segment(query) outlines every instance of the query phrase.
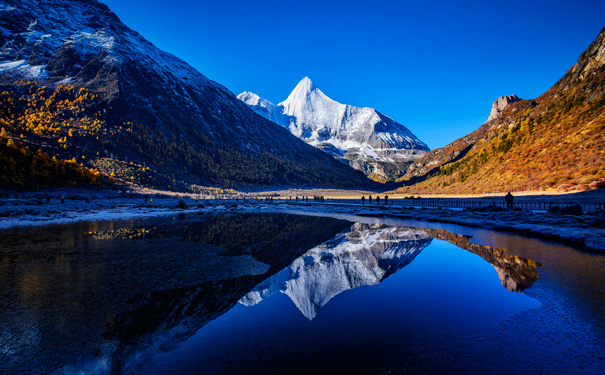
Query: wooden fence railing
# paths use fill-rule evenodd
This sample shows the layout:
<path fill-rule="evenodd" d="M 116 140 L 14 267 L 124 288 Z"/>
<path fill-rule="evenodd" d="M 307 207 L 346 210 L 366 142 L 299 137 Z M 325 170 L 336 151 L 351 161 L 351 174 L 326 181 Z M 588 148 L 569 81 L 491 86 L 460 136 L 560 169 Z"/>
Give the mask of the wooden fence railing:
<path fill-rule="evenodd" d="M 503 199 L 496 200 L 486 199 L 472 199 L 456 198 L 452 199 L 444 198 L 408 198 L 404 199 L 388 199 L 388 206 L 415 207 L 440 208 L 456 208 L 460 209 L 471 208 L 477 208 L 489 206 L 493 206 L 506 208 L 506 204 Z M 605 211 L 605 201 L 592 202 L 588 202 L 576 200 L 554 200 L 532 199 L 520 199 L 516 198 L 514 202 L 513 207 L 525 210 L 546 211 L 553 207 L 557 206 L 561 208 L 579 205 L 584 212 Z M 327 199 L 325 203 L 361 204 L 361 199 Z M 383 197 L 381 197 L 380 206 L 385 204 Z M 371 206 L 377 205 L 375 199 L 373 199 Z M 370 205 L 367 198 L 364 205 Z"/>

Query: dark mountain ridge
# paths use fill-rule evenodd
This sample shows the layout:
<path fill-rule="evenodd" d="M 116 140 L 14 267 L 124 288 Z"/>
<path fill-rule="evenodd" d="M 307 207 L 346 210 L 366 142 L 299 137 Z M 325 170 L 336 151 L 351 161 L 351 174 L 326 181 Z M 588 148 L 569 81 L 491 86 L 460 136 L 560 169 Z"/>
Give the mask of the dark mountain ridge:
<path fill-rule="evenodd" d="M 155 47 L 136 32 L 125 26 L 107 6 L 94 0 L 7 0 L 0 8 L 0 46 L 1 124 L 11 138 L 64 159 L 75 158 L 108 174 L 117 169 L 116 162 L 129 167 L 122 178 L 155 187 L 182 188 L 192 184 L 210 186 L 234 187 L 283 186 L 368 187 L 377 186 L 358 172 L 299 140 L 284 129 L 257 115 L 223 86 L 212 81 L 178 58 Z"/>

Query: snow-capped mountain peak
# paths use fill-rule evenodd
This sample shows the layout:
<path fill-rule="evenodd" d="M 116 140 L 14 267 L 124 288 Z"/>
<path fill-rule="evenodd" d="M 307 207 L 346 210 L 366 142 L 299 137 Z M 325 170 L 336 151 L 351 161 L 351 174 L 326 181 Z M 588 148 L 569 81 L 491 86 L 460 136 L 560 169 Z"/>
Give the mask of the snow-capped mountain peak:
<path fill-rule="evenodd" d="M 289 122 L 289 117 L 283 114 L 282 109 L 271 102 L 265 99 L 254 93 L 246 91 L 236 96 L 237 98 L 247 104 L 255 112 L 265 118 L 272 121 L 277 124 L 284 126 Z"/>
<path fill-rule="evenodd" d="M 304 77 L 297 85 L 294 89 L 290 94 L 286 100 L 278 104 L 285 107 L 286 109 L 290 106 L 297 104 L 301 104 L 310 102 L 314 99 L 319 99 L 323 100 L 327 99 L 330 100 L 323 92 L 316 87 L 309 77 Z"/>
<path fill-rule="evenodd" d="M 245 92 L 237 96 L 257 113 L 289 129 L 291 133 L 308 143 L 324 151 L 357 169 L 361 170 L 369 176 L 384 179 L 392 178 L 393 171 L 401 171 L 410 163 L 423 155 L 429 150 L 427 146 L 412 134 L 407 128 L 372 108 L 366 107 L 357 107 L 340 103 L 327 96 L 315 85 L 309 77 L 304 77 L 284 101 L 276 105 L 259 97 L 255 94 Z"/>
<path fill-rule="evenodd" d="M 292 93 L 299 92 L 303 92 L 310 93 L 315 90 L 317 89 L 310 78 L 307 76 L 300 81 L 292 92 Z"/>
<path fill-rule="evenodd" d="M 237 96 L 238 98 L 247 104 L 251 106 L 255 105 L 267 106 L 267 104 L 273 104 L 269 102 L 269 101 L 262 98 L 256 94 L 248 91 L 245 91 Z"/>

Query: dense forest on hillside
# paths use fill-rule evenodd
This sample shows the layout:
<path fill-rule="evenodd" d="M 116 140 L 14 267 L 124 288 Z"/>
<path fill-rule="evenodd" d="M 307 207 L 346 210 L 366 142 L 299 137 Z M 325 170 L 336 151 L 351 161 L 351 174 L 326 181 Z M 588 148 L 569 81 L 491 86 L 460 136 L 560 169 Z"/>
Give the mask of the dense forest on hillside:
<path fill-rule="evenodd" d="M 66 161 L 52 157 L 40 149 L 34 151 L 8 136 L 5 128 L 1 128 L 0 133 L 0 188 L 35 188 L 45 186 L 58 186 L 62 185 L 77 186 L 81 184 L 99 185 L 102 178 L 98 170 L 85 167 L 82 163 L 78 164 L 75 158 Z"/>

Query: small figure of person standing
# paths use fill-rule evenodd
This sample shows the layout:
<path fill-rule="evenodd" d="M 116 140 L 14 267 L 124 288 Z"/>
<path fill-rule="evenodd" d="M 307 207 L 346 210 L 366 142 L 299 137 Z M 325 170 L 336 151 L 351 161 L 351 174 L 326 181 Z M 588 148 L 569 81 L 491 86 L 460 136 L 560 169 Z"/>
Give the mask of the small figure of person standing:
<path fill-rule="evenodd" d="M 380 196 L 378 196 L 376 197 L 376 201 L 377 207 L 379 205 L 380 201 Z"/>
<path fill-rule="evenodd" d="M 385 203 L 384 202 L 385 206 L 388 204 L 388 195 L 385 195 L 384 199 Z"/>
<path fill-rule="evenodd" d="M 510 191 L 509 191 L 507 195 L 505 196 L 505 200 L 508 209 L 513 209 L 514 207 L 514 198 Z"/>
<path fill-rule="evenodd" d="M 368 199 L 369 201 L 370 206 L 372 203 L 372 197 L 370 194 Z"/>
<path fill-rule="evenodd" d="M 362 196 L 361 199 L 362 205 L 365 205 L 365 196 Z"/>

